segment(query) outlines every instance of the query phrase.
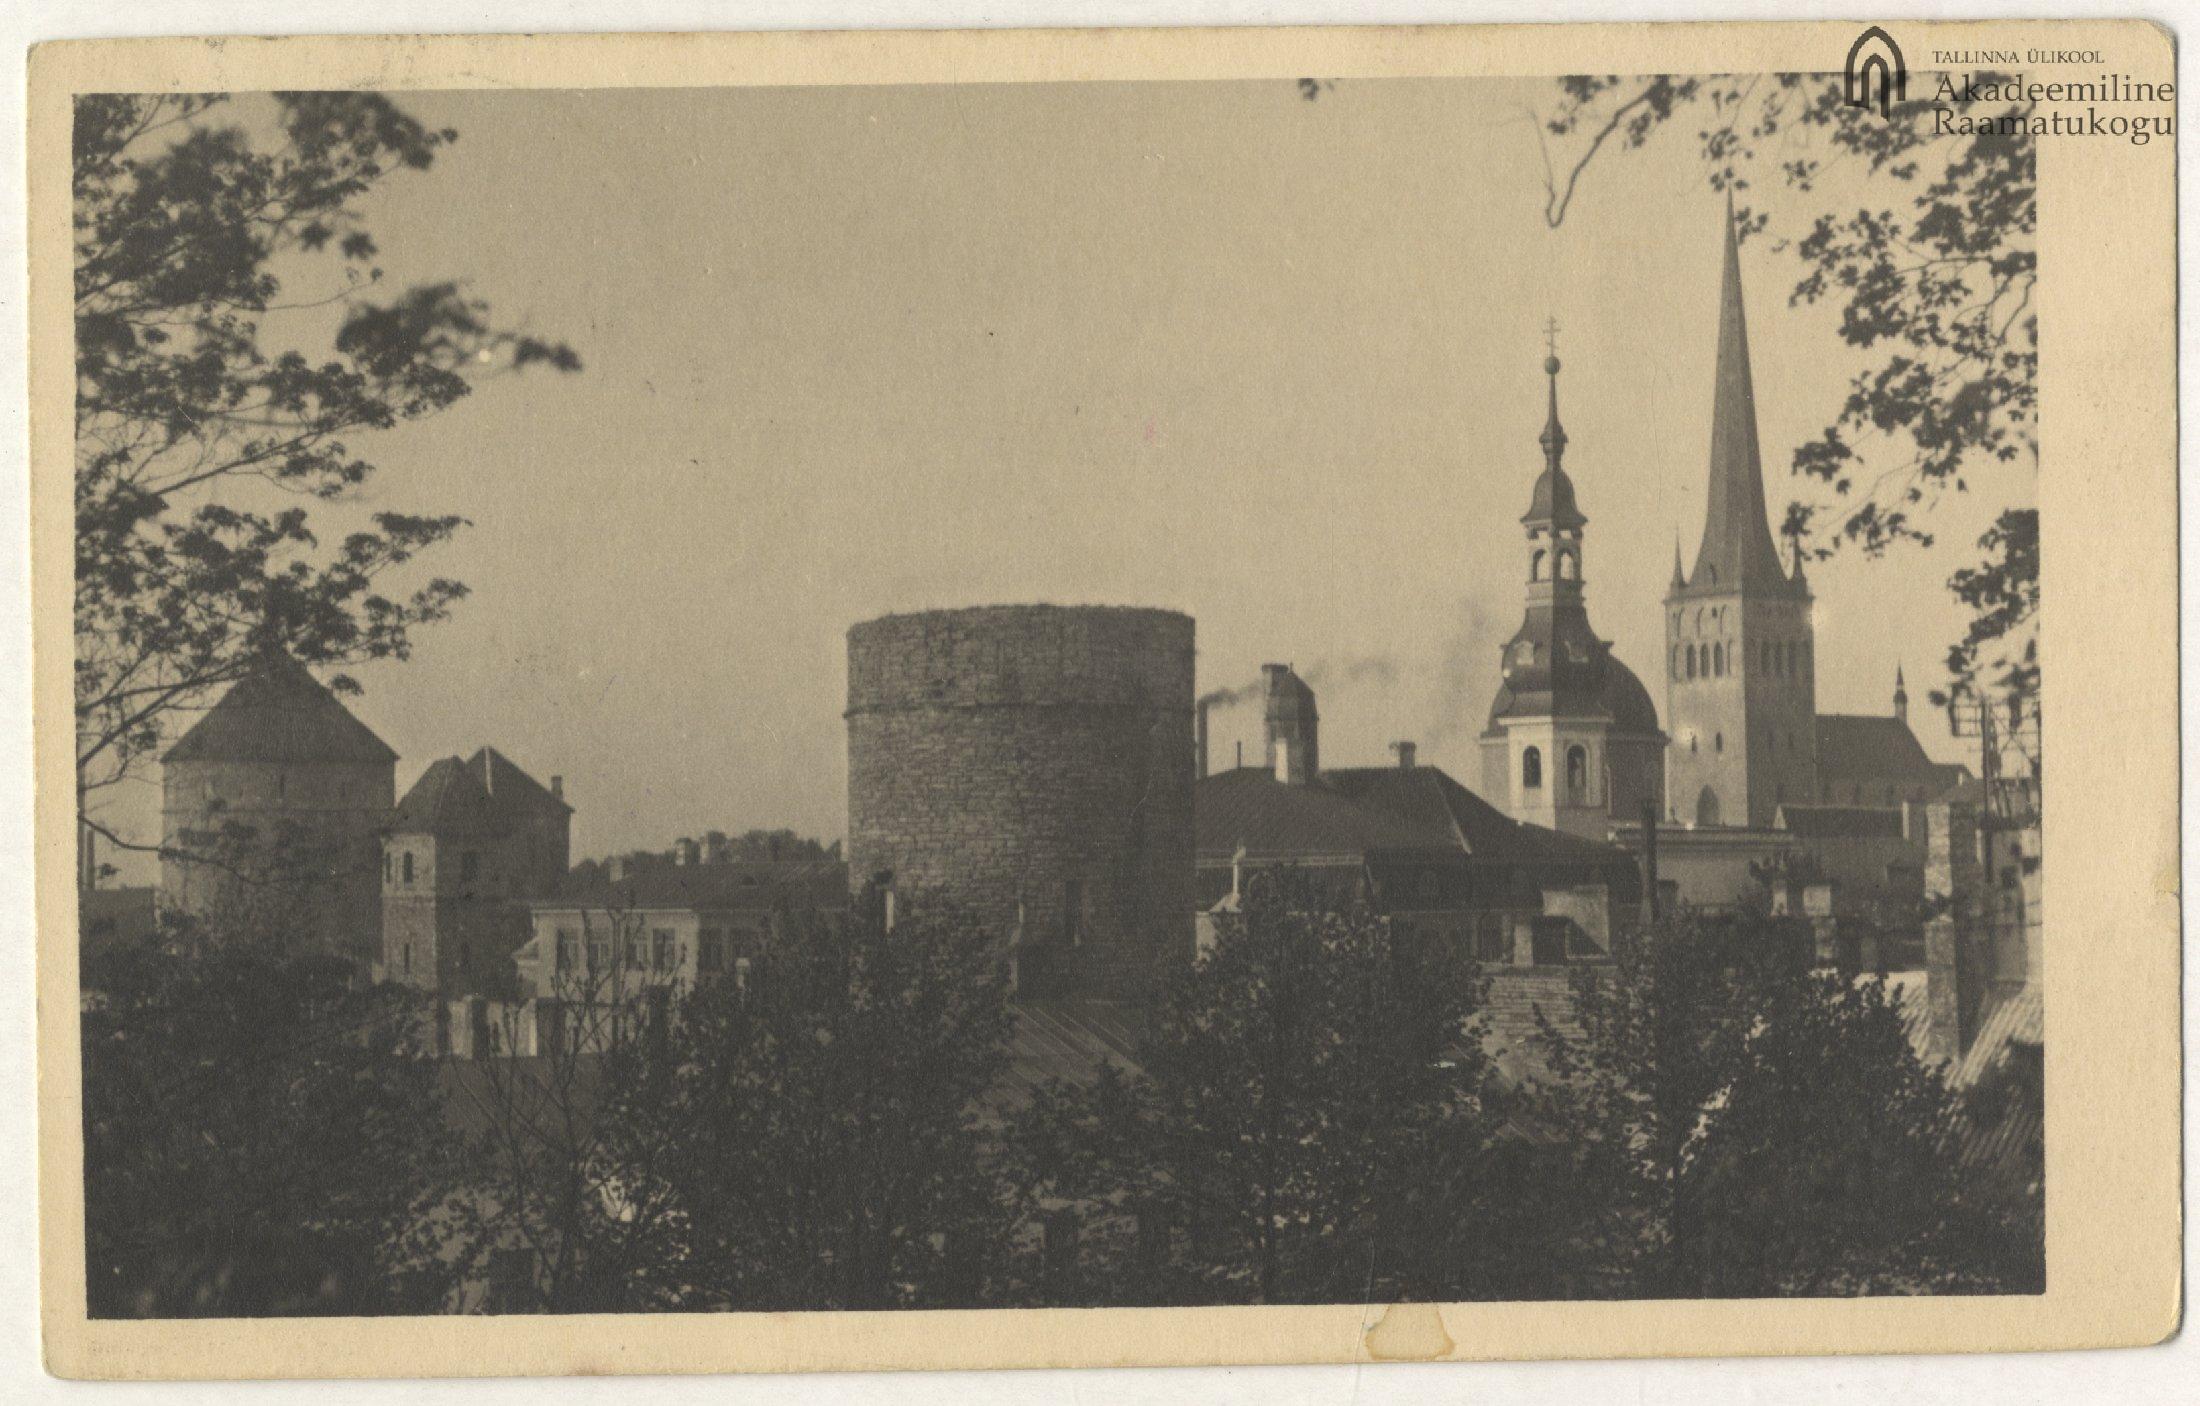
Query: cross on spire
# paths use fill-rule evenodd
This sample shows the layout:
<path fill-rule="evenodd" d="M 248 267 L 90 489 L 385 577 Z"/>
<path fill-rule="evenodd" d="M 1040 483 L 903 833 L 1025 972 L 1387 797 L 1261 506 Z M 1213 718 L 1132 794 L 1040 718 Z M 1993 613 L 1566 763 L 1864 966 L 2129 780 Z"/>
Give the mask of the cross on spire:
<path fill-rule="evenodd" d="M 1548 318 L 1544 329 L 1548 352 L 1555 357 L 1556 351 L 1556 336 L 1560 329 L 1554 316 Z"/>

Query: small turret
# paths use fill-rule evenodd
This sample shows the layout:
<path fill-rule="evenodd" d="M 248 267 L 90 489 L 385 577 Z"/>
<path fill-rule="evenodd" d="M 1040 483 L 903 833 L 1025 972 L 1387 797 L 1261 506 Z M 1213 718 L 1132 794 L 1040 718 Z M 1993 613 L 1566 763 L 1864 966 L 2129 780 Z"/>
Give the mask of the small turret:
<path fill-rule="evenodd" d="M 1902 667 L 1898 664 L 1893 700 L 1893 710 L 1895 718 L 1906 722 L 1907 716 L 1908 697 Z"/>

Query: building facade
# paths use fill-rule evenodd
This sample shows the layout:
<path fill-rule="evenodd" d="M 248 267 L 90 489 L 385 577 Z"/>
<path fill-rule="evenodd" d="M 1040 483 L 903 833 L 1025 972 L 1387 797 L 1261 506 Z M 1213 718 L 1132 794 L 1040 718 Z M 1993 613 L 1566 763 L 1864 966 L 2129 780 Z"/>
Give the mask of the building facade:
<path fill-rule="evenodd" d="M 1483 793 L 1515 820 L 1587 838 L 1604 839 L 1615 820 L 1639 819 L 1645 807 L 1663 814 L 1665 738 L 1648 691 L 1590 626 L 1585 605 L 1584 517 L 1562 460 L 1568 440 L 1558 416 L 1557 379 L 1561 364 L 1554 354 L 1544 363 L 1549 382 L 1548 418 L 1540 439 L 1546 461 L 1522 521 L 1527 547 L 1527 603 L 1522 624 L 1501 649 L 1501 681 L 1481 737 Z"/>
<path fill-rule="evenodd" d="M 1393 921 L 1473 951 L 1481 961 L 1504 965 L 1556 964 L 1609 951 L 1611 931 L 1640 901 L 1639 871 L 1633 860 L 1615 846 L 1513 819 L 1436 767 L 1420 765 L 1412 743 L 1395 744 L 1396 765 L 1361 768 L 1322 768 L 1314 693 L 1288 666 L 1264 667 L 1267 766 L 1234 768 L 1202 778 L 1196 792 L 1199 893 L 1204 923 L 1229 910 L 1249 871 L 1286 865 L 1342 899 L 1361 899 Z"/>
<path fill-rule="evenodd" d="M 382 834 L 393 803 L 396 753 L 352 714 L 298 660 L 274 654 L 232 686 L 162 757 L 163 850 L 158 895 L 161 912 L 222 924 L 295 932 L 299 942 L 370 966 L 380 942 L 379 872 Z"/>
<path fill-rule="evenodd" d="M 1193 621 L 1175 611 L 1012 605 L 889 616 L 854 626 L 848 635 L 849 881 L 858 888 L 880 881 L 905 898 L 931 893 L 968 909 L 1020 957 L 1022 976 L 1091 994 L 1128 995 L 1146 979 L 1163 944 L 1190 942 L 1192 921 Z"/>
<path fill-rule="evenodd" d="M 512 956 L 529 935 L 526 901 L 556 893 L 569 868 L 571 814 L 559 776 L 546 788 L 501 754 L 485 746 L 468 758 L 446 757 L 429 766 L 394 811 L 384 846 L 381 879 L 382 929 L 378 973 L 389 980 L 448 993 L 508 997 L 517 986 Z"/>

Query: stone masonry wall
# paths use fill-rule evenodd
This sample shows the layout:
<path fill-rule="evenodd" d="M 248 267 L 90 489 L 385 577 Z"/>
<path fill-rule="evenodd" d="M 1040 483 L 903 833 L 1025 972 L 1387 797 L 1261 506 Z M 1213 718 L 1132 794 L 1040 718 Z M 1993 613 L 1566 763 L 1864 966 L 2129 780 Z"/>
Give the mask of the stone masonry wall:
<path fill-rule="evenodd" d="M 857 626 L 849 633 L 849 848 L 852 885 L 889 870 L 903 893 L 935 891 L 967 907 L 1003 939 L 1020 929 L 1025 942 L 1073 949 L 1049 967 L 1088 996 L 1130 995 L 1162 943 L 1190 943 L 1193 908 L 1193 621 L 1172 611 L 1027 605 L 883 617 Z"/>

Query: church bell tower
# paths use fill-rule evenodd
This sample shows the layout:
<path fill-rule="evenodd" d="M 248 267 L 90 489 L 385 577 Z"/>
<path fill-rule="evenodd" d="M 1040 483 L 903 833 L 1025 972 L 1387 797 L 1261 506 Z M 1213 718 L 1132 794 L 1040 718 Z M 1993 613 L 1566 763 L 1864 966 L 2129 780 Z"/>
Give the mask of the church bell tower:
<path fill-rule="evenodd" d="M 1768 524 L 1732 202 L 1728 196 L 1718 328 L 1706 516 L 1694 569 L 1684 572 L 1678 546 L 1666 605 L 1668 750 L 1666 794 L 1670 819 L 1702 826 L 1770 826 L 1781 803 L 1815 800 L 1816 742 L 1812 600 L 1798 548 L 1791 569 L 1783 567 Z"/>

